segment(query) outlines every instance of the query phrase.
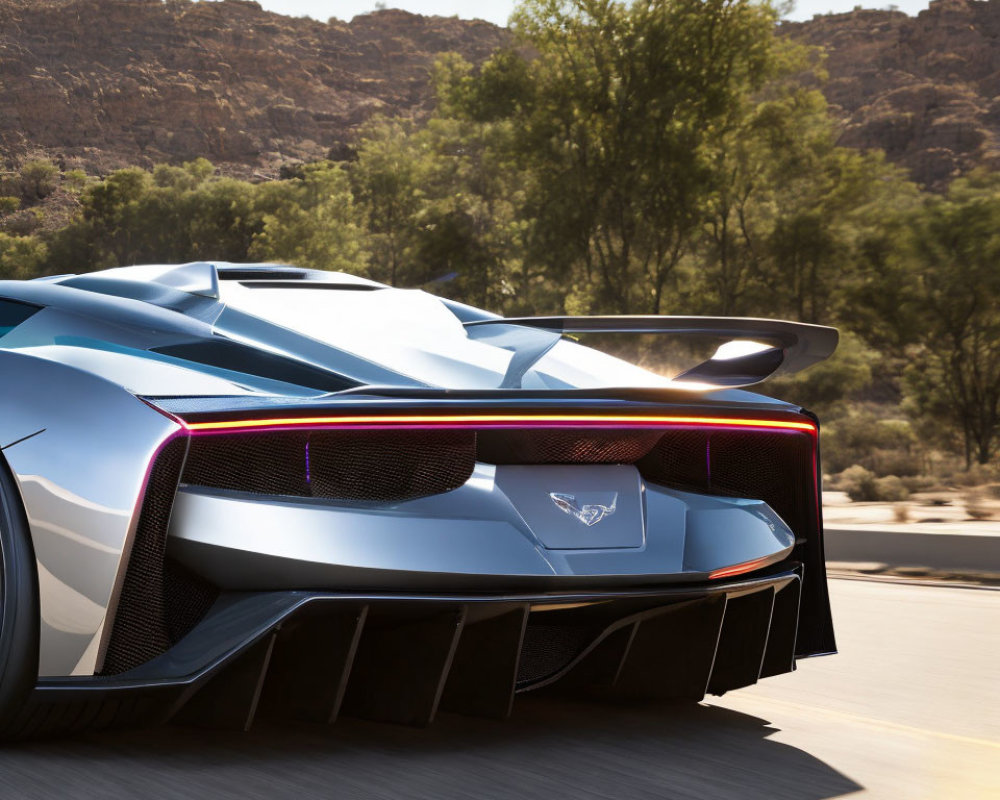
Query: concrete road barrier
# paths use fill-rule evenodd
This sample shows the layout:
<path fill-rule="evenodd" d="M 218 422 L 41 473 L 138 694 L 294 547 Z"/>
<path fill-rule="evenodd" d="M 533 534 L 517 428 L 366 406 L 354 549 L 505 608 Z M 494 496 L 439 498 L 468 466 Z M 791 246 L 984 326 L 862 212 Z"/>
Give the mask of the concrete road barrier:
<path fill-rule="evenodd" d="M 850 563 L 879 563 L 894 567 L 920 567 L 947 572 L 1000 573 L 1000 536 L 990 532 L 940 532 L 915 526 L 899 526 L 897 530 L 880 529 L 864 526 L 833 525 L 825 528 L 825 549 L 827 561 Z"/>

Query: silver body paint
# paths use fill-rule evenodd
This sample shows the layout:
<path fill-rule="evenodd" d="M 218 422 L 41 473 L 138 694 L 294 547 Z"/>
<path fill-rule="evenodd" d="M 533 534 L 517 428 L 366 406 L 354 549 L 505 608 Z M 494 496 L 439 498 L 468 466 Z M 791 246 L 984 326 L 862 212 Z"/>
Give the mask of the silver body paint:
<path fill-rule="evenodd" d="M 26 510 L 38 566 L 41 614 L 40 675 L 93 675 L 114 600 L 124 556 L 128 549 L 147 470 L 159 446 L 180 427 L 113 383 L 76 368 L 18 353 L 0 351 L 0 375 L 9 376 L 0 395 L 0 442 L 4 443 L 3 455 L 15 476 Z"/>

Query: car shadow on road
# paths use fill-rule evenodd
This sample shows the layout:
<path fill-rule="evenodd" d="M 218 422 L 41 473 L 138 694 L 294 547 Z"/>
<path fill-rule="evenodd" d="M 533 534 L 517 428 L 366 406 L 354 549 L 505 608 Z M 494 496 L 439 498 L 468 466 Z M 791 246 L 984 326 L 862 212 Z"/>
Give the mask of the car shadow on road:
<path fill-rule="evenodd" d="M 716 800 L 823 800 L 851 794 L 863 787 L 803 750 L 769 739 L 776 729 L 760 718 L 717 707 L 702 705 L 625 706 L 530 696 L 519 700 L 512 719 L 501 722 L 442 714 L 433 727 L 424 730 L 344 719 L 332 727 L 261 724 L 246 734 L 177 727 L 128 732 L 109 732 L 50 742 L 27 743 L 0 750 L 0 797 L 121 798 L 331 798 L 444 800 L 454 798 L 539 800 L 609 798 L 712 798 Z"/>

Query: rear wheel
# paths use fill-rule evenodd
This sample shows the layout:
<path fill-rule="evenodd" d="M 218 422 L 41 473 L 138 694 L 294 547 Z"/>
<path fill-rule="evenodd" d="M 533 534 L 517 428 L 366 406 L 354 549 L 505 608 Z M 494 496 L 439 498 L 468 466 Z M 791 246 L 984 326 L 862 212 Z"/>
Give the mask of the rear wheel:
<path fill-rule="evenodd" d="M 21 713 L 37 680 L 39 631 L 37 571 L 26 518 L 19 491 L 5 462 L 0 455 L 0 735 L 14 735 L 22 723 Z"/>

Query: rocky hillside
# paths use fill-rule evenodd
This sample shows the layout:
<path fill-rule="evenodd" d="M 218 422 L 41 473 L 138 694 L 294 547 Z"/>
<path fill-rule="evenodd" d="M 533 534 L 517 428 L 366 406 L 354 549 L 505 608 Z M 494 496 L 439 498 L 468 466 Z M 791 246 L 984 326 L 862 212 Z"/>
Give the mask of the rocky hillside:
<path fill-rule="evenodd" d="M 384 11 L 357 17 L 349 24 L 287 17 L 263 11 L 257 3 L 244 0 L 197 2 L 187 0 L 0 0 L 0 154 L 13 163 L 29 155 L 47 155 L 94 173 L 121 166 L 204 156 L 216 162 L 268 170 L 289 159 L 322 157 L 346 139 L 355 126 L 376 111 L 413 114 L 429 106 L 428 68 L 436 54 L 455 50 L 471 60 L 482 60 L 506 38 L 505 30 L 487 23 L 423 17 L 400 11 Z"/>
<path fill-rule="evenodd" d="M 981 164 L 1000 170 L 1000 0 L 935 0 L 915 18 L 894 11 L 856 11 L 849 14 L 818 16 L 805 23 L 782 23 L 781 30 L 797 40 L 825 48 L 829 80 L 822 89 L 843 123 L 842 145 L 884 149 L 891 160 L 908 168 L 914 180 L 932 189 L 942 189 L 951 178 Z"/>
<path fill-rule="evenodd" d="M 280 163 L 323 156 L 349 142 L 356 126 L 376 111 L 417 115 L 430 107 L 428 68 L 436 54 L 453 50 L 476 62 L 508 38 L 505 30 L 487 23 L 422 17 L 399 11 L 374 12 L 347 23 L 286 17 L 267 12 L 250 0 L 0 0 L 0 158 L 13 166 L 27 157 L 47 155 L 66 165 L 100 173 L 125 164 L 146 164 L 205 156 L 235 172 L 272 174 Z M 781 31 L 797 40 L 826 48 L 829 80 L 823 88 L 843 124 L 843 145 L 884 148 L 892 160 L 907 167 L 918 182 L 939 190 L 954 176 L 982 164 L 1000 168 L 1000 0 L 936 0 L 916 18 L 894 11 L 859 11 L 781 25 Z"/>

